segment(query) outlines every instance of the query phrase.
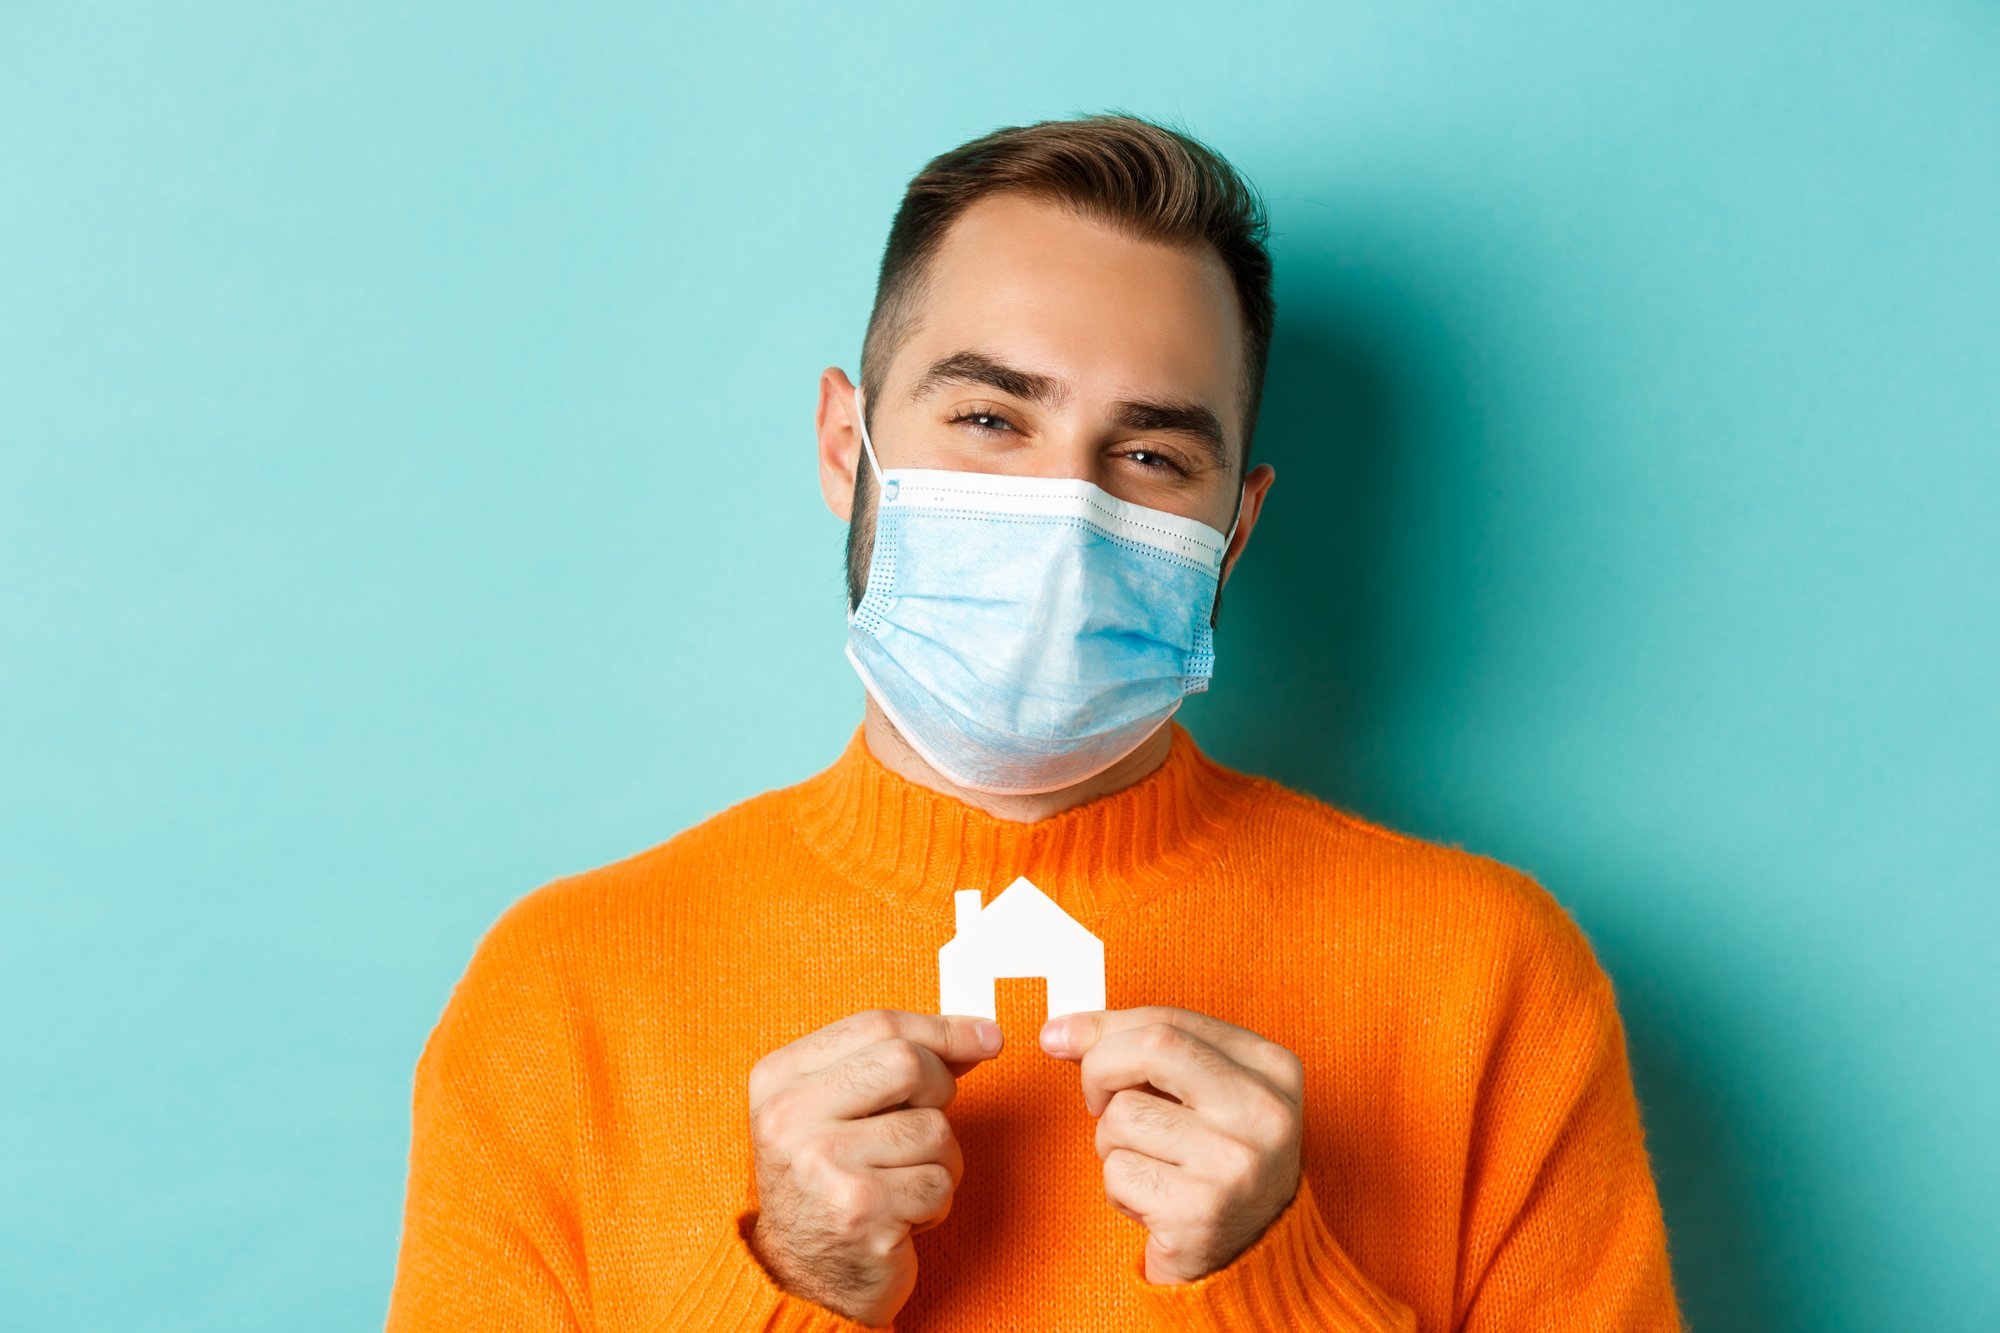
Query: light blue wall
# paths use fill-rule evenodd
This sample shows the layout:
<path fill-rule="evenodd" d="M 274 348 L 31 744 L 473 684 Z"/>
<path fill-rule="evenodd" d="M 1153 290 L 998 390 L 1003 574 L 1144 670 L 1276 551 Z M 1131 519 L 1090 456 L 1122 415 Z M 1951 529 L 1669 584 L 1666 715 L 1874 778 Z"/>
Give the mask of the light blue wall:
<path fill-rule="evenodd" d="M 1996 1028 L 1996 448 L 2000 427 L 2000 19 L 1990 4 L 1153 4 L 667 7 L 11 4 L 0 15 L 0 1323 L 23 1330 L 379 1327 L 398 1241 L 413 1061 L 480 933 L 507 904 L 549 878 L 619 858 L 831 759 L 858 717 L 859 690 L 842 658 L 841 529 L 818 499 L 810 424 L 818 371 L 855 364 L 876 261 L 902 184 L 930 154 L 998 125 L 1115 106 L 1182 122 L 1240 164 L 1271 201 L 1282 317 L 1259 449 L 1281 475 L 1224 615 L 1216 689 L 1186 715 L 1211 752 L 1403 828 L 1499 856 L 1540 876 L 1594 940 L 1620 992 L 1687 1309 L 1699 1332 L 1986 1327 L 1996 1294 Z"/>

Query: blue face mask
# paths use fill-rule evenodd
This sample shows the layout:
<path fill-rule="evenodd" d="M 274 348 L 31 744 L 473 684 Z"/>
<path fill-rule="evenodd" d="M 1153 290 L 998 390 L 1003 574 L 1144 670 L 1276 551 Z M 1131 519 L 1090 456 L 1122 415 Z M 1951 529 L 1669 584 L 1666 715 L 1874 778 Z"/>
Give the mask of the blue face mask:
<path fill-rule="evenodd" d="M 1085 480 L 879 466 L 863 418 L 862 443 L 877 484 L 874 535 L 865 596 L 850 614 L 846 655 L 888 719 L 929 765 L 958 787 L 998 795 L 1054 791 L 1096 775 L 1136 749 L 1178 708 L 1185 695 L 1206 690 L 1213 667 L 1211 618 L 1225 552 L 1234 537 L 1192 519 L 1124 501 Z"/>

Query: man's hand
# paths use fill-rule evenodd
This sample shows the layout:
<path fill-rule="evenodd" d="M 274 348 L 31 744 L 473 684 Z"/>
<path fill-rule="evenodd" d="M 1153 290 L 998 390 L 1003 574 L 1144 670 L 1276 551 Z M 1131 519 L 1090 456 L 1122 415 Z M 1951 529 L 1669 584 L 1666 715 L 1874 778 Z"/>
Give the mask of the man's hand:
<path fill-rule="evenodd" d="M 961 1152 L 942 1109 L 956 1094 L 956 1079 L 1001 1049 L 1001 1030 L 992 1020 L 873 1009 L 836 1021 L 761 1058 L 749 1075 L 750 1132 L 760 1206 L 751 1246 L 773 1279 L 786 1290 L 870 1326 L 887 1325 L 915 1289 L 916 1261 L 910 1237 L 943 1221 L 963 1170 Z"/>
<path fill-rule="evenodd" d="M 1155 1284 L 1188 1282 L 1225 1266 L 1253 1244 L 1289 1203 L 1297 1190 L 1303 1117 L 1303 1066 L 1294 1053 L 1241 1027 L 1183 1009 L 1150 1005 L 1134 1009 L 1084 1011 L 1049 1020 L 1042 1033 L 1042 1047 L 1057 1058 L 1079 1060 L 1086 1106 L 1098 1122 L 1096 1138 L 1108 1200 L 1119 1211 L 1148 1227 L 1144 1277 Z"/>

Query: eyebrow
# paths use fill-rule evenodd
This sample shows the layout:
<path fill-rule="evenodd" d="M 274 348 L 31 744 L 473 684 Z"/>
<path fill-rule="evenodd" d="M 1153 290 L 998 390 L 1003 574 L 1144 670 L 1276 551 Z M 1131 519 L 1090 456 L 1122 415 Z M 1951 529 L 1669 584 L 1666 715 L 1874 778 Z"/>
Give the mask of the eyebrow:
<path fill-rule="evenodd" d="M 1070 386 L 1058 377 L 1013 367 L 985 353 L 965 349 L 937 359 L 919 375 L 909 394 L 909 402 L 917 403 L 948 384 L 984 385 L 1053 410 L 1061 407 L 1071 396 Z M 1230 462 L 1221 422 L 1213 411 L 1198 401 L 1186 399 L 1144 400 L 1120 399 L 1111 404 L 1114 423 L 1125 430 L 1180 433 L 1196 441 L 1218 469 L 1227 470 Z"/>

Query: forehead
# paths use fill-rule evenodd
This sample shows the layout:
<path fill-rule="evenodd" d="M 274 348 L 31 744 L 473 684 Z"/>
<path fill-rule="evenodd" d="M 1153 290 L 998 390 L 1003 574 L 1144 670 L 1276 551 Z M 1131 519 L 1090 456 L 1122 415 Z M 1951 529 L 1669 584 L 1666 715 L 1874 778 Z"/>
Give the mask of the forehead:
<path fill-rule="evenodd" d="M 1023 367 L 1069 379 L 1084 400 L 1136 394 L 1196 396 L 1239 431 L 1245 332 L 1232 281 L 1222 260 L 1208 246 L 1190 249 L 1134 238 L 1050 204 L 1012 192 L 978 200 L 955 220 L 929 272 L 928 290 L 913 333 L 897 358 L 905 374 L 959 349 L 976 348 Z"/>

